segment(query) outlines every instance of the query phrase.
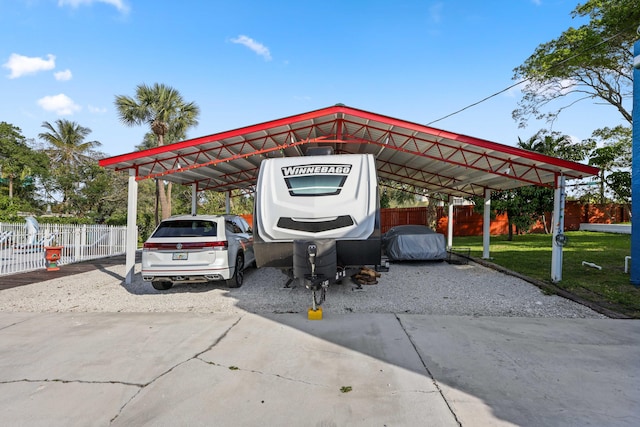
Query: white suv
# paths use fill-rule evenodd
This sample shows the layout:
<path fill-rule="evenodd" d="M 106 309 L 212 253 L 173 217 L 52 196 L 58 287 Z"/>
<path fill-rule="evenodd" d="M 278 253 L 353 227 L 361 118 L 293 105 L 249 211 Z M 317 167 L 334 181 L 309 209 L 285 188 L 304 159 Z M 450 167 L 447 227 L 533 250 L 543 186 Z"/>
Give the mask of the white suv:
<path fill-rule="evenodd" d="M 235 288 L 242 286 L 244 275 L 243 271 L 246 267 L 255 263 L 252 229 L 242 217 L 234 215 L 181 215 L 163 220 L 144 244 L 142 254 L 142 277 L 144 281 L 150 281 L 156 290 L 169 290 L 175 282 L 201 282 L 225 280 L 228 287 Z"/>

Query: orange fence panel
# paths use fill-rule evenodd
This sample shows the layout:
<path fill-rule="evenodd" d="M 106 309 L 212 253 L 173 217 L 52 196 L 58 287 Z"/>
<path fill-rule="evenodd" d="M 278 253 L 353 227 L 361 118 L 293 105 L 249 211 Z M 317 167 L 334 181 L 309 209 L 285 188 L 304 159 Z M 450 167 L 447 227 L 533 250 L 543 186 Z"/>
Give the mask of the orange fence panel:
<path fill-rule="evenodd" d="M 580 223 L 613 223 L 630 222 L 627 206 L 616 204 L 597 205 L 593 204 L 583 204 L 578 201 L 567 201 L 565 207 L 565 231 L 574 231 L 579 229 Z M 427 225 L 428 212 L 426 207 L 412 207 L 408 208 L 381 208 L 381 232 L 384 233 L 394 226 L 412 224 Z M 474 212 L 474 207 L 469 205 L 454 206 L 454 236 L 481 236 L 483 229 L 483 213 Z M 490 235 L 508 235 L 508 220 L 506 214 L 500 214 L 491 219 Z M 436 231 L 443 234 L 447 234 L 448 214 L 448 207 L 437 207 L 437 224 Z M 543 224 L 539 221 L 531 227 L 531 233 L 543 233 L 545 229 Z M 552 213 L 548 212 L 545 216 L 547 223 L 547 229 L 551 230 Z M 253 222 L 253 214 L 243 214 L 241 215 L 251 226 Z"/>

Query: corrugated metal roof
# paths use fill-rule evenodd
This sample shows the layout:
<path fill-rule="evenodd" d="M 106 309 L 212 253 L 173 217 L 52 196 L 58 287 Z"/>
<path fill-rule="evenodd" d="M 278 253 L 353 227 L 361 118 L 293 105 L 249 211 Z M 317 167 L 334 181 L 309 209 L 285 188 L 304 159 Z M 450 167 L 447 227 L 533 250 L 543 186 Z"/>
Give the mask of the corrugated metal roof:
<path fill-rule="evenodd" d="M 338 104 L 334 106 L 284 118 L 163 146 L 107 158 L 100 161 L 101 166 L 117 170 L 135 169 L 137 179 L 159 178 L 185 185 L 197 184 L 197 189 L 223 191 L 239 188 L 251 189 L 256 180 L 260 163 L 264 158 L 286 156 L 302 156 L 309 147 L 331 146 L 335 153 L 370 153 L 375 156 L 380 177 L 426 190 L 464 197 L 484 195 L 484 189 L 499 190 L 511 189 L 530 184 L 553 186 L 556 177 L 562 174 L 569 179 L 593 176 L 599 172 L 596 168 L 493 142 L 430 127 L 353 108 Z"/>

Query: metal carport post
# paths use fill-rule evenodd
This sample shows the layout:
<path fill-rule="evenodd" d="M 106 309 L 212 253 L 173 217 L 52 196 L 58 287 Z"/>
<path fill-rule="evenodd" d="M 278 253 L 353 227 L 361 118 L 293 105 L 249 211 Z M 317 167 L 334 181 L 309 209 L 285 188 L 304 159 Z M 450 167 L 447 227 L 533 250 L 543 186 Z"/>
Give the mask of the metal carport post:
<path fill-rule="evenodd" d="M 483 259 L 490 259 L 490 234 L 491 212 L 491 189 L 485 189 L 485 194 L 483 218 Z"/>
<path fill-rule="evenodd" d="M 556 178 L 556 185 L 554 193 L 553 229 L 552 242 L 552 255 L 551 276 L 552 282 L 558 282 L 562 280 L 562 271 L 564 235 L 565 198 L 566 200 L 565 187 L 565 179 L 564 175 L 561 175 Z"/>
<path fill-rule="evenodd" d="M 447 247 L 451 250 L 453 243 L 453 227 L 454 207 L 453 196 L 448 196 L 448 211 L 447 234 Z"/>
<path fill-rule="evenodd" d="M 197 213 L 197 185 L 198 184 L 195 183 L 191 184 L 191 194 L 192 198 L 191 203 L 191 214 L 195 216 Z"/>
<path fill-rule="evenodd" d="M 126 271 L 125 282 L 128 285 L 132 283 L 134 272 L 135 274 L 135 256 L 137 248 L 138 235 L 137 230 L 137 212 L 138 184 L 136 178 L 137 174 L 134 168 L 129 168 L 128 187 L 127 225 L 126 238 L 126 250 L 125 267 Z"/>

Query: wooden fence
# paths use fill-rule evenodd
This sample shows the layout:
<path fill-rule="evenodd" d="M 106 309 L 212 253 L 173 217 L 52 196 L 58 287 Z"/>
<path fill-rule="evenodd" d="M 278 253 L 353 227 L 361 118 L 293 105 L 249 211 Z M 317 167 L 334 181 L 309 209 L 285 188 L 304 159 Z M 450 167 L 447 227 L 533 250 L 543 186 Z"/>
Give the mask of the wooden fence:
<path fill-rule="evenodd" d="M 565 206 L 565 231 L 578 231 L 581 223 L 603 223 L 608 224 L 629 222 L 628 208 L 618 204 L 597 205 L 593 204 L 585 204 L 575 201 L 568 201 Z M 414 224 L 427 225 L 427 207 L 417 207 L 415 208 L 391 208 L 381 209 L 381 228 L 383 233 L 395 225 Z M 454 236 L 473 236 L 482 235 L 483 213 L 474 212 L 474 206 L 454 206 Z M 491 222 L 490 235 L 508 235 L 508 221 L 505 213 L 494 217 Z M 448 212 L 448 207 L 437 207 L 437 223 L 436 232 L 447 234 Z M 538 222 L 532 226 L 530 232 L 541 233 L 545 230 L 544 224 Z M 552 212 L 545 215 L 547 222 L 547 229 L 551 230 Z"/>
<path fill-rule="evenodd" d="M 578 231 L 581 223 L 621 223 L 630 221 L 627 207 L 616 204 L 601 205 L 585 204 L 575 201 L 567 201 L 565 207 L 565 231 Z M 384 233 L 394 226 L 399 225 L 413 224 L 428 225 L 428 207 L 412 207 L 410 208 L 381 208 L 381 232 Z M 473 206 L 454 206 L 454 236 L 478 236 L 483 234 L 483 214 L 474 212 Z M 506 214 L 501 214 L 492 219 L 490 229 L 490 235 L 508 235 L 508 222 Z M 436 231 L 443 234 L 447 234 L 448 214 L 448 207 L 437 207 L 437 224 Z M 544 233 L 545 227 L 540 221 L 532 226 L 530 232 L 537 233 Z M 545 215 L 547 220 L 547 229 L 551 229 L 552 212 Z M 242 214 L 248 223 L 252 224 L 253 214 Z"/>

